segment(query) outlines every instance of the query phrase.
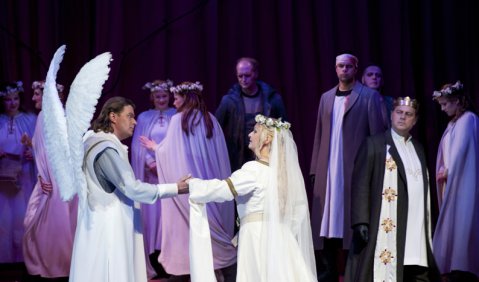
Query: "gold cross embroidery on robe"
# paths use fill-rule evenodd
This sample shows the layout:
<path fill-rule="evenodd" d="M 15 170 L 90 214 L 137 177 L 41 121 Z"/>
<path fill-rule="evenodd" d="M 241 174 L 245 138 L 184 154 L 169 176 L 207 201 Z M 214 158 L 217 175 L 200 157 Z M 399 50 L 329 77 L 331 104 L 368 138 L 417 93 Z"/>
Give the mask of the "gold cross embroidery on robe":
<path fill-rule="evenodd" d="M 385 249 L 380 253 L 379 257 L 381 261 L 384 265 L 391 263 L 394 256 L 393 257 L 392 252 L 386 249 Z"/>
<path fill-rule="evenodd" d="M 385 200 L 389 201 L 387 202 L 395 201 L 397 197 L 397 194 L 396 190 L 390 187 L 386 189 L 385 189 L 383 193 L 382 194 Z"/>
<path fill-rule="evenodd" d="M 387 218 L 382 221 L 381 225 L 384 231 L 387 233 L 393 230 L 396 226 L 391 218 Z"/>
<path fill-rule="evenodd" d="M 395 162 L 391 156 L 390 158 L 386 159 L 386 168 L 390 171 L 394 170 L 398 167 L 397 166 Z"/>

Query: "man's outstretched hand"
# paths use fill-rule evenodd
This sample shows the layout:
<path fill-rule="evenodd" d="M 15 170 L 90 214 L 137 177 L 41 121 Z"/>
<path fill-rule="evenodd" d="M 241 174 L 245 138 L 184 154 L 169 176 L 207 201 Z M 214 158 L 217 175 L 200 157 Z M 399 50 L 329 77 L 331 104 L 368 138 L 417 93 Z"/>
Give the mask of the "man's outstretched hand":
<path fill-rule="evenodd" d="M 191 177 L 191 174 L 190 174 L 183 176 L 177 183 L 178 190 L 178 194 L 184 194 L 189 193 L 189 186 L 187 182 Z"/>

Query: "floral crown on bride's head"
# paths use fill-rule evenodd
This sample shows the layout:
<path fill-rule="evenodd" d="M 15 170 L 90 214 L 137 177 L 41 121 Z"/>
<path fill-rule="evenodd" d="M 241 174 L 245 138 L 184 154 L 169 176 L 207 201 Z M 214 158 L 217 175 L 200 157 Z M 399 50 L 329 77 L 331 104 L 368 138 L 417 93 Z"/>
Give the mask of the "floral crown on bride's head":
<path fill-rule="evenodd" d="M 166 81 L 156 80 L 152 82 L 148 82 L 141 88 L 144 90 L 150 90 L 150 94 L 151 92 L 160 91 L 169 91 L 170 87 L 172 87 L 174 82 L 168 79 Z"/>
<path fill-rule="evenodd" d="M 183 92 L 192 91 L 202 92 L 203 88 L 203 85 L 199 82 L 198 81 L 194 83 L 190 82 L 183 82 L 180 84 L 176 86 L 170 87 L 170 91 L 175 94 L 178 94 Z"/>
<path fill-rule="evenodd" d="M 257 114 L 255 118 L 256 123 L 263 125 L 264 125 L 269 128 L 274 128 L 278 130 L 284 129 L 286 130 L 290 129 L 291 125 L 289 122 L 285 122 L 281 121 L 281 118 L 277 119 L 274 119 L 270 117 L 266 117 L 260 114 Z"/>

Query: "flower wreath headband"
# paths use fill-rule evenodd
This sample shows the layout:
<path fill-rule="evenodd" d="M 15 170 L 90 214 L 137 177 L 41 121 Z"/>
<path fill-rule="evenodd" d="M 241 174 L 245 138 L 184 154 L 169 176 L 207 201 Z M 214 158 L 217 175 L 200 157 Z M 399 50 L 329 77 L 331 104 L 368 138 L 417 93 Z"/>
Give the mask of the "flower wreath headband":
<path fill-rule="evenodd" d="M 285 122 L 281 121 L 281 118 L 277 119 L 269 118 L 271 117 L 266 117 L 260 114 L 257 114 L 255 118 L 256 123 L 263 125 L 264 125 L 269 128 L 274 128 L 279 131 L 282 129 L 287 130 L 291 127 L 291 124 L 289 122 Z"/>
<path fill-rule="evenodd" d="M 6 87 L 5 91 L 0 91 L 0 97 L 3 97 L 7 95 L 20 92 L 24 92 L 23 86 L 23 82 L 21 81 L 17 81 L 16 83 L 16 87 L 14 87 L 6 86 Z"/>
<path fill-rule="evenodd" d="M 32 84 L 32 89 L 41 89 L 43 90 L 45 86 L 45 81 L 34 81 Z M 64 86 L 60 84 L 56 84 L 57 91 L 62 93 L 64 89 Z"/>
<path fill-rule="evenodd" d="M 172 81 L 168 79 L 166 81 L 161 83 L 153 82 L 149 82 L 145 84 L 142 88 L 144 90 L 150 90 L 150 92 L 161 91 L 168 91 L 173 85 L 173 81 Z"/>
<path fill-rule="evenodd" d="M 194 83 L 190 83 L 180 84 L 176 86 L 170 87 L 170 91 L 175 94 L 178 94 L 182 92 L 189 91 L 193 91 L 195 90 L 201 92 L 203 89 L 203 85 L 199 82 L 198 81 Z"/>
<path fill-rule="evenodd" d="M 433 92 L 433 99 L 436 99 L 443 96 L 449 96 L 453 94 L 458 91 L 463 89 L 463 85 L 459 80 L 454 84 L 449 86 L 441 90 Z"/>

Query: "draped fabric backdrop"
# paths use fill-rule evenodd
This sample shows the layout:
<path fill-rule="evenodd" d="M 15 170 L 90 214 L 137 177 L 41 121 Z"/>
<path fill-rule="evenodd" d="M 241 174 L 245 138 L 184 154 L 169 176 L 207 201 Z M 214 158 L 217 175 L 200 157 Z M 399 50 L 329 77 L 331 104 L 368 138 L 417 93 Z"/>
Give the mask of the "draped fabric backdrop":
<path fill-rule="evenodd" d="M 205 86 L 204 95 L 210 110 L 214 112 L 222 96 L 235 81 L 235 62 L 241 56 L 252 56 L 260 61 L 260 78 L 278 89 L 283 96 L 299 151 L 303 172 L 308 175 L 317 110 L 321 93 L 338 83 L 334 68 L 335 56 L 344 52 L 355 54 L 359 59 L 358 80 L 366 64 L 373 63 L 382 66 L 385 82 L 384 93 L 395 97 L 409 95 L 417 98 L 421 104 L 421 116 L 414 133 L 426 147 L 430 173 L 433 180 L 437 145 L 449 119 L 431 99 L 432 91 L 447 82 L 462 80 L 473 98 L 476 109 L 479 103 L 479 4 L 477 0 L 393 0 L 387 1 L 371 0 L 180 0 L 119 1 L 110 0 L 40 0 L 36 1 L 16 0 L 0 0 L 0 80 L 23 80 L 28 89 L 33 80 L 44 79 L 53 52 L 62 44 L 68 45 L 57 81 L 69 86 L 82 64 L 102 52 L 109 51 L 113 54 L 112 70 L 100 104 L 111 96 L 120 95 L 130 98 L 137 104 L 137 113 L 149 108 L 148 93 L 140 89 L 144 83 L 159 78 L 170 78 L 179 83 L 184 80 L 201 81 Z M 27 90 L 26 96 L 29 102 L 32 92 Z"/>

